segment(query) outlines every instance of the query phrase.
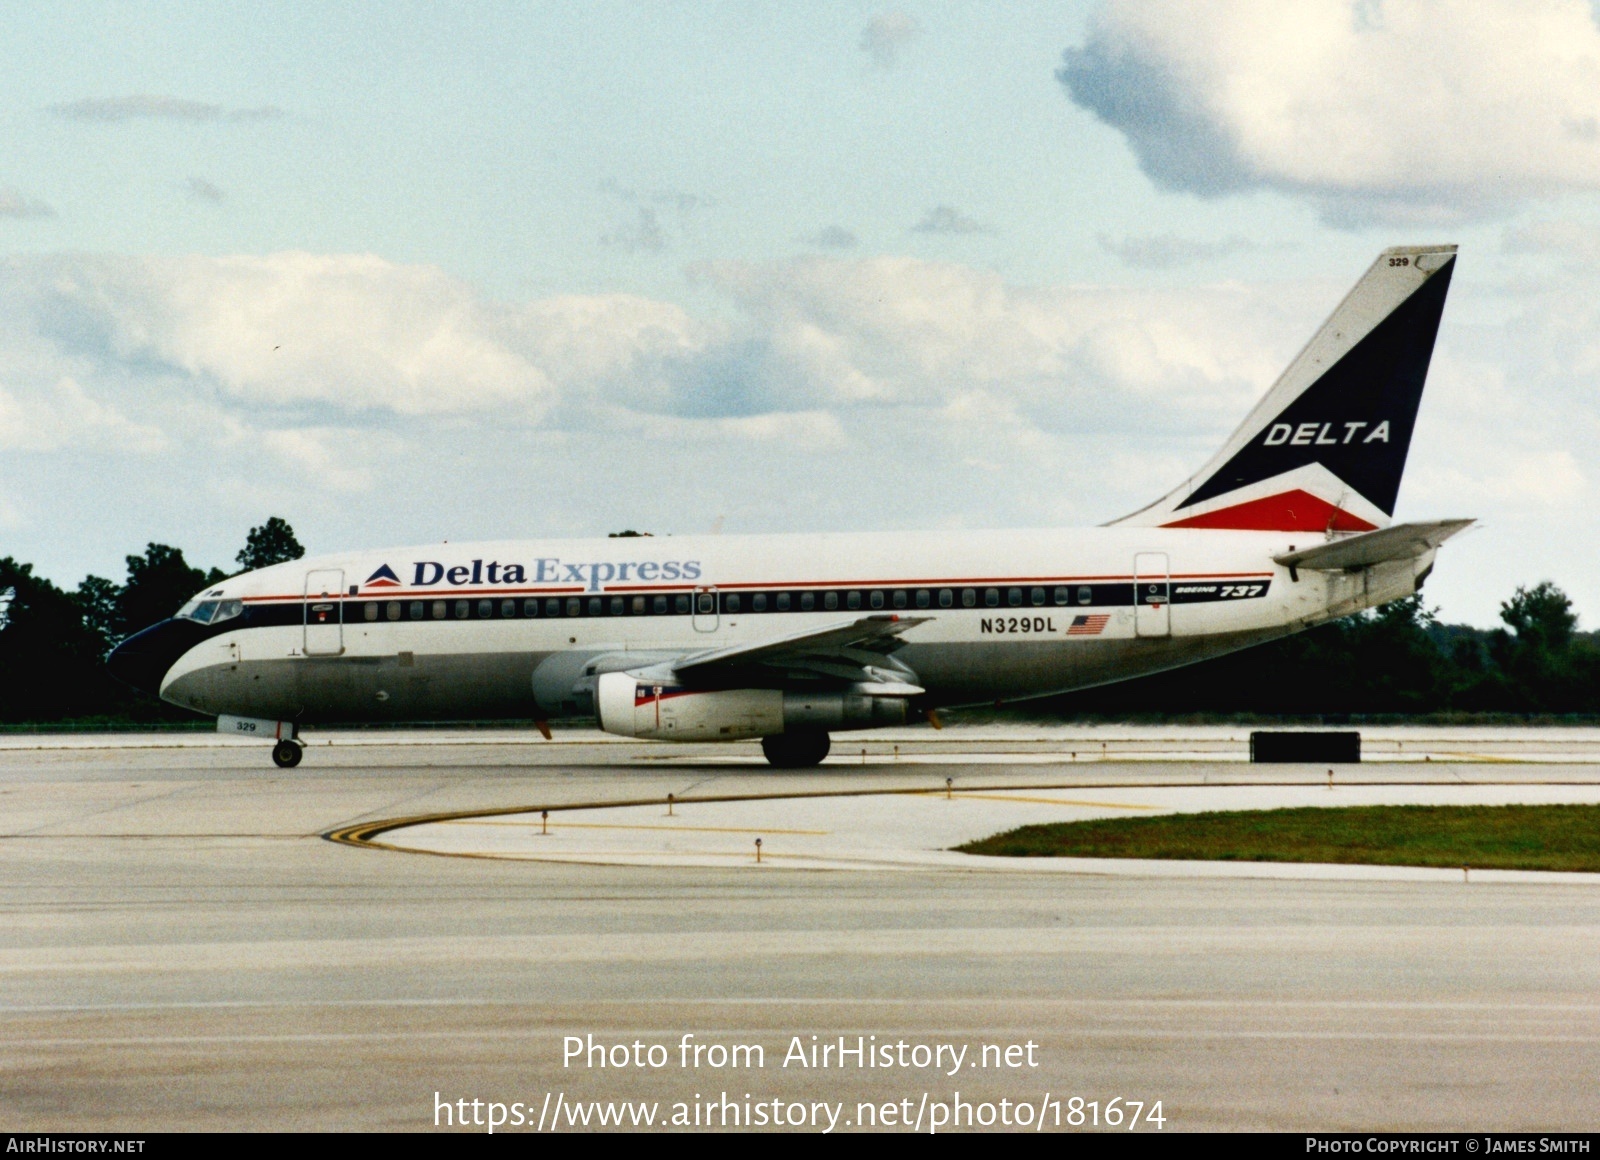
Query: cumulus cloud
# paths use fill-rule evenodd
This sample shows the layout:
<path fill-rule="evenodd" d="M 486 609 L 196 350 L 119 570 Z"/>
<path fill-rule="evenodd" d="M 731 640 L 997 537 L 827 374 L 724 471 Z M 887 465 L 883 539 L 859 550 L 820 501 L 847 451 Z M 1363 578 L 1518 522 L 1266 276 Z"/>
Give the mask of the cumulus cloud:
<path fill-rule="evenodd" d="M 149 454 L 166 448 L 168 440 L 158 426 L 133 421 L 114 406 L 90 394 L 74 379 L 64 376 L 54 382 L 7 387 L 0 384 L 0 449 L 19 452 L 49 453 L 69 448 L 105 451 L 111 448 Z"/>
<path fill-rule="evenodd" d="M 1258 0 L 1194 4 L 1181 0 L 1108 0 L 1093 18 L 1085 44 L 1066 50 L 1058 76 L 1073 100 L 1125 135 L 1145 172 L 1161 187 L 1210 197 L 1250 188 L 1274 188 L 1310 198 L 1337 224 L 1370 220 L 1447 221 L 1497 211 L 1528 197 L 1600 187 L 1600 27 L 1587 0 L 1306 0 L 1293 6 Z"/>
<path fill-rule="evenodd" d="M 903 257 L 815 255 L 765 262 L 715 262 L 695 268 L 701 310 L 634 294 L 575 294 L 499 302 L 439 269 L 362 255 L 286 253 L 225 257 L 12 256 L 0 260 L 0 491 L 26 527 L 7 533 L 16 552 L 50 550 L 63 523 L 87 529 L 72 543 L 116 545 L 94 568 L 105 572 L 128 547 L 212 519 L 221 562 L 266 498 L 287 513 L 316 512 L 342 530 L 327 546 L 443 536 L 592 533 L 594 520 L 661 531 L 697 529 L 719 511 L 747 530 L 1101 522 L 1148 501 L 1205 461 L 1337 302 L 1345 280 L 1216 283 L 1166 290 L 1110 285 L 1017 285 L 991 271 Z M 1470 579 L 1486 621 L 1544 543 L 1589 543 L 1600 530 L 1588 450 L 1600 437 L 1591 384 L 1600 372 L 1600 286 L 1575 270 L 1533 288 L 1494 292 L 1510 311 L 1448 310 L 1403 501 L 1407 516 L 1495 516 L 1526 541 L 1475 571 L 1441 566 L 1432 597 Z M 1586 608 L 1600 608 L 1600 586 L 1577 567 L 1568 581 Z M 862 471 L 888 482 L 883 505 L 862 504 Z M 94 511 L 84 511 L 85 465 L 93 472 Z M 149 513 L 176 513 L 185 519 L 162 531 Z"/>
<path fill-rule="evenodd" d="M 1507 229 L 1503 239 L 1503 248 L 1508 253 L 1546 256 L 1587 269 L 1600 262 L 1600 228 L 1568 219 L 1546 219 Z"/>
<path fill-rule="evenodd" d="M 600 184 L 600 191 L 625 206 L 624 214 L 599 238 L 602 244 L 621 248 L 630 252 L 658 253 L 670 247 L 674 235 L 681 237 L 692 232 L 694 215 L 699 211 L 713 204 L 710 199 L 690 192 L 667 189 L 638 189 L 609 178 Z M 671 226 L 662 220 L 664 214 L 671 220 Z"/>
<path fill-rule="evenodd" d="M 185 184 L 186 192 L 191 199 L 205 202 L 215 205 L 219 205 L 226 201 L 226 193 L 220 188 L 208 180 L 198 177 L 191 177 Z"/>
<path fill-rule="evenodd" d="M 912 228 L 913 232 L 929 234 L 953 235 L 994 234 L 994 229 L 973 219 L 955 207 L 944 205 L 938 205 L 928 211 L 924 218 Z"/>
<path fill-rule="evenodd" d="M 282 254 L 215 258 L 13 257 L 0 265 L 0 387 L 58 393 L 69 379 L 87 400 L 120 409 L 128 398 L 161 399 L 163 408 L 201 405 L 259 425 L 381 425 L 392 420 L 489 421 L 528 428 L 597 429 L 645 415 L 705 422 L 806 414 L 837 415 L 861 408 L 1007 408 L 1049 427 L 1116 417 L 1132 398 L 1162 395 L 1168 418 L 1244 407 L 1304 336 L 1304 326 L 1283 325 L 1282 305 L 1231 286 L 1170 295 L 1134 290 L 1013 287 L 996 275 L 952 264 L 886 257 L 858 260 L 817 257 L 762 263 L 719 262 L 697 267 L 696 277 L 732 309 L 699 317 L 674 304 L 626 294 L 560 295 L 518 303 L 493 302 L 435 267 L 396 264 L 368 255 Z M 35 419 L 13 429 L 58 430 Z"/>
<path fill-rule="evenodd" d="M 714 204 L 712 200 L 702 195 L 686 191 L 669 189 L 641 189 L 626 185 L 614 179 L 608 179 L 600 183 L 600 191 L 631 205 L 649 205 L 670 209 L 683 215 Z"/>
<path fill-rule="evenodd" d="M 601 236 L 602 244 L 617 246 L 631 252 L 657 253 L 667 248 L 666 236 L 655 209 L 650 206 L 637 206 L 635 220 L 621 224 Z"/>
<path fill-rule="evenodd" d="M 277 119 L 285 115 L 282 109 L 274 105 L 229 109 L 221 105 L 195 101 L 168 95 L 139 94 L 112 98 L 87 98 L 50 105 L 48 111 L 61 119 L 87 123 L 115 123 L 143 119 L 189 122 L 211 122 L 222 121 L 245 122 Z"/>
<path fill-rule="evenodd" d="M 0 218 L 19 219 L 37 219 L 55 217 L 55 212 L 52 207 L 42 202 L 24 197 L 19 191 L 8 187 L 0 187 Z"/>
<path fill-rule="evenodd" d="M 558 296 L 520 304 L 495 303 L 434 267 L 400 265 L 367 255 L 288 254 L 211 258 L 15 257 L 0 264 L 0 364 L 11 377 L 53 381 L 60 372 L 115 393 L 143 383 L 176 400 L 184 395 L 233 408 L 282 415 L 408 416 L 495 415 L 501 421 L 540 424 L 560 405 L 568 418 L 593 400 L 648 395 L 662 364 L 704 345 L 711 330 L 676 307 L 628 295 Z"/>
<path fill-rule="evenodd" d="M 845 250 L 855 248 L 859 243 L 858 237 L 851 231 L 839 225 L 829 225 L 812 234 L 798 239 L 804 244 L 823 249 Z"/>
<path fill-rule="evenodd" d="M 870 56 L 874 65 L 882 69 L 892 68 L 898 61 L 901 52 L 921 35 L 921 28 L 916 19 L 904 12 L 896 10 L 875 15 L 863 29 L 859 43 L 862 50 Z"/>
<path fill-rule="evenodd" d="M 745 399 L 759 409 L 976 406 L 991 414 L 1000 406 L 1021 411 L 1032 424 L 1052 427 L 1122 425 L 1131 399 L 1160 393 L 1168 399 L 1156 424 L 1219 409 L 1241 411 L 1306 336 L 1260 297 L 1230 287 L 1171 295 L 1139 290 L 1014 287 L 996 275 L 953 264 L 889 256 L 855 261 L 813 257 L 777 263 L 713 263 L 701 272 L 739 308 L 742 340 L 719 348 L 736 369 L 717 366 L 718 377 L 747 383 Z M 1273 321 L 1287 333 L 1275 342 L 1268 335 Z M 697 358 L 692 370 L 702 376 L 712 364 Z"/>

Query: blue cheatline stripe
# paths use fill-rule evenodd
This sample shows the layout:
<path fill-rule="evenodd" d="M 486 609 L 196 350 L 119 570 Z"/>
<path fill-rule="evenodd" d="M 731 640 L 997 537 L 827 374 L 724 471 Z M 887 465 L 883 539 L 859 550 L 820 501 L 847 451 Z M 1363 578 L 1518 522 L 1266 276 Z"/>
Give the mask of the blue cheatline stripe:
<path fill-rule="evenodd" d="M 700 598 L 714 599 L 715 607 L 698 616 L 759 616 L 771 614 L 862 615 L 884 614 L 937 615 L 958 612 L 988 613 L 1040 609 L 1076 611 L 1134 606 L 1136 596 L 1131 582 L 1058 585 L 1009 585 L 939 588 L 859 588 L 816 591 L 788 589 L 703 593 L 686 592 L 533 596 L 440 595 L 402 598 L 380 593 L 342 598 L 340 611 L 345 624 L 404 622 L 445 624 L 464 621 L 499 620 L 689 617 Z M 1269 578 L 1249 581 L 1140 582 L 1163 589 L 1146 595 L 1177 605 L 1259 599 L 1269 594 Z M 302 599 L 249 603 L 242 619 L 216 626 L 219 632 L 244 627 L 295 626 L 304 623 L 307 603 Z M 940 603 L 948 592 L 950 605 Z"/>

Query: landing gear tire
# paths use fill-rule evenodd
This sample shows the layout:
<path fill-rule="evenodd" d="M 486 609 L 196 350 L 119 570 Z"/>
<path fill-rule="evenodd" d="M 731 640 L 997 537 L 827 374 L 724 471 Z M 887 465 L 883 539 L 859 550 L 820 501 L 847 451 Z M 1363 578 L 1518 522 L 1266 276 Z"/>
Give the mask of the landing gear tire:
<path fill-rule="evenodd" d="M 279 768 L 293 768 L 299 764 L 303 755 L 302 745 L 288 739 L 278 741 L 274 747 L 272 753 L 273 760 Z"/>
<path fill-rule="evenodd" d="M 827 732 L 819 730 L 795 730 L 762 738 L 762 749 L 769 763 L 776 768 L 800 768 L 814 766 L 821 763 L 830 750 L 830 738 Z"/>

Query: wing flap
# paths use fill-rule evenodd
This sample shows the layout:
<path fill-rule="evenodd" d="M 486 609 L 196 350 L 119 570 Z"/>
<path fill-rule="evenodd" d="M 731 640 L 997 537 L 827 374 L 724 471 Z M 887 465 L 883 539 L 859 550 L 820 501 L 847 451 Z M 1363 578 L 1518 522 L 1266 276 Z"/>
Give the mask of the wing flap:
<path fill-rule="evenodd" d="M 807 677 L 849 681 L 882 681 L 886 677 L 876 666 L 886 666 L 900 682 L 915 675 L 902 666 L 888 661 L 888 654 L 902 646 L 902 634 L 932 618 L 877 615 L 764 641 L 730 646 L 688 656 L 672 665 L 677 678 L 689 684 L 719 684 L 741 672 L 758 669 Z"/>

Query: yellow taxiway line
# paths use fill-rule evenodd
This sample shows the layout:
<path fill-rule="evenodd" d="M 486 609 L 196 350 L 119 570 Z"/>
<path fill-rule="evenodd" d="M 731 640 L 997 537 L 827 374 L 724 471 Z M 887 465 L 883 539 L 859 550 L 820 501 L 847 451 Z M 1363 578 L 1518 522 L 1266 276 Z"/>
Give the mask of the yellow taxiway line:
<path fill-rule="evenodd" d="M 781 829 L 753 826 L 731 827 L 679 826 L 641 824 L 583 823 L 563 821 L 549 824 L 551 829 L 636 830 L 676 832 L 701 832 L 755 834 L 777 834 L 815 836 L 829 836 L 830 831 L 796 829 Z M 437 824 L 453 825 L 544 826 L 543 820 L 513 821 L 475 821 L 471 819 L 452 819 Z"/>

